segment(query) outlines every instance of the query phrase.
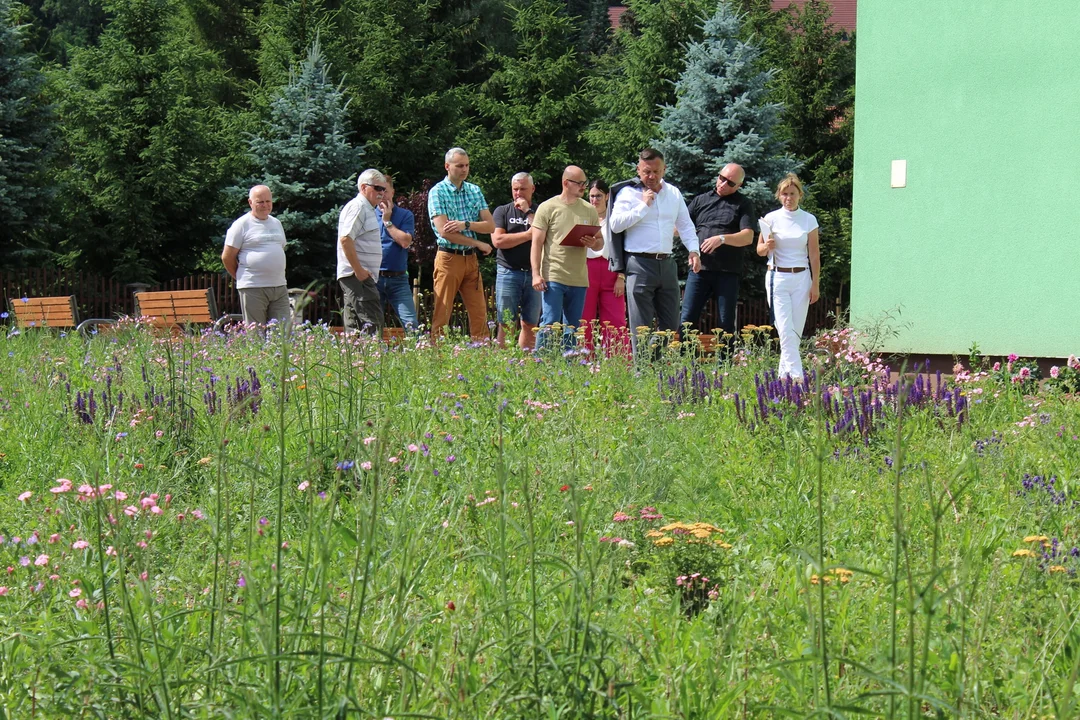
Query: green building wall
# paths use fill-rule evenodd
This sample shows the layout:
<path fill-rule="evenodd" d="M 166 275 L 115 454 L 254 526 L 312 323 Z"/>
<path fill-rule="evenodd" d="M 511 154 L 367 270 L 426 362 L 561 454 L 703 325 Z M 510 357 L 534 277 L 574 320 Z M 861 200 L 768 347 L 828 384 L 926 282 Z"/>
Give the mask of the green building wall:
<path fill-rule="evenodd" d="M 1061 357 L 1080 352 L 1080 4 L 1075 0 L 866 0 L 858 5 L 855 156 L 853 211 L 851 315 L 855 325 L 874 324 L 889 313 L 895 316 L 884 349 L 895 352 L 965 354 L 974 341 L 985 354 Z M 906 160 L 906 187 L 891 187 L 892 163 Z"/>

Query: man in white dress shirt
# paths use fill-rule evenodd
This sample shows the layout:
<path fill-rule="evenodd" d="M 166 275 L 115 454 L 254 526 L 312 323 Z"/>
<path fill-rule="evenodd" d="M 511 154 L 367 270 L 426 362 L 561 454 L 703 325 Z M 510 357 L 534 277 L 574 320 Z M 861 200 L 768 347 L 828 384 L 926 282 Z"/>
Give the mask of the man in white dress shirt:
<path fill-rule="evenodd" d="M 680 189 L 663 180 L 666 168 L 662 154 L 657 149 L 647 148 L 640 152 L 637 168 L 638 179 L 617 184 L 611 190 L 607 220 L 612 239 L 610 265 L 612 271 L 625 275 L 631 336 L 636 348 L 637 327 L 645 326 L 651 329 L 655 320 L 657 329 L 678 331 L 680 296 L 676 263 L 672 254 L 674 231 L 678 230 L 679 237 L 689 254 L 690 269 L 695 273 L 700 270 L 699 242 Z"/>

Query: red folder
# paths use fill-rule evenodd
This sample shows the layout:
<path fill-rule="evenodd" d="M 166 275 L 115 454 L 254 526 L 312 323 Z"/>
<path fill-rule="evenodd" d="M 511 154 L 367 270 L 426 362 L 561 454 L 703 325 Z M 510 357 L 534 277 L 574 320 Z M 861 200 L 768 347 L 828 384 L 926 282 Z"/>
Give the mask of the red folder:
<path fill-rule="evenodd" d="M 564 239 L 559 244 L 563 246 L 580 247 L 586 247 L 585 243 L 581 239 L 586 236 L 594 236 L 600 233 L 602 227 L 595 225 L 589 225 L 579 224 L 574 226 Z"/>

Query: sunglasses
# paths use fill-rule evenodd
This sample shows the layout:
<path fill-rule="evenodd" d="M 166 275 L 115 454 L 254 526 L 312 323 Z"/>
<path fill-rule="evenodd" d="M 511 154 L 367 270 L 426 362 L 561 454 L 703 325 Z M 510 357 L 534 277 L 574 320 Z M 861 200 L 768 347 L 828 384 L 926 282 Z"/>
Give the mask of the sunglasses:
<path fill-rule="evenodd" d="M 386 191 L 386 187 L 383 186 L 366 184 L 367 186 L 372 188 L 373 189 L 377 192 L 382 193 Z"/>
<path fill-rule="evenodd" d="M 729 185 L 733 187 L 738 187 L 739 183 L 732 180 L 722 175 L 718 175 L 718 183 L 722 185 L 725 184 Z"/>

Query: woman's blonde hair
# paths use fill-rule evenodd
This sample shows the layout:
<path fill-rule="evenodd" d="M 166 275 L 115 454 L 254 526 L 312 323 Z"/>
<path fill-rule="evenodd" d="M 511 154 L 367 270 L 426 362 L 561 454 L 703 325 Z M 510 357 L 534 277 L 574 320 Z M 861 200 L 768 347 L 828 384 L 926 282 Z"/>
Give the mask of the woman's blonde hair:
<path fill-rule="evenodd" d="M 775 195 L 776 199 L 780 200 L 782 194 L 787 188 L 794 187 L 798 192 L 801 199 L 805 195 L 802 183 L 796 174 L 792 173 L 788 173 L 779 183 Z"/>

